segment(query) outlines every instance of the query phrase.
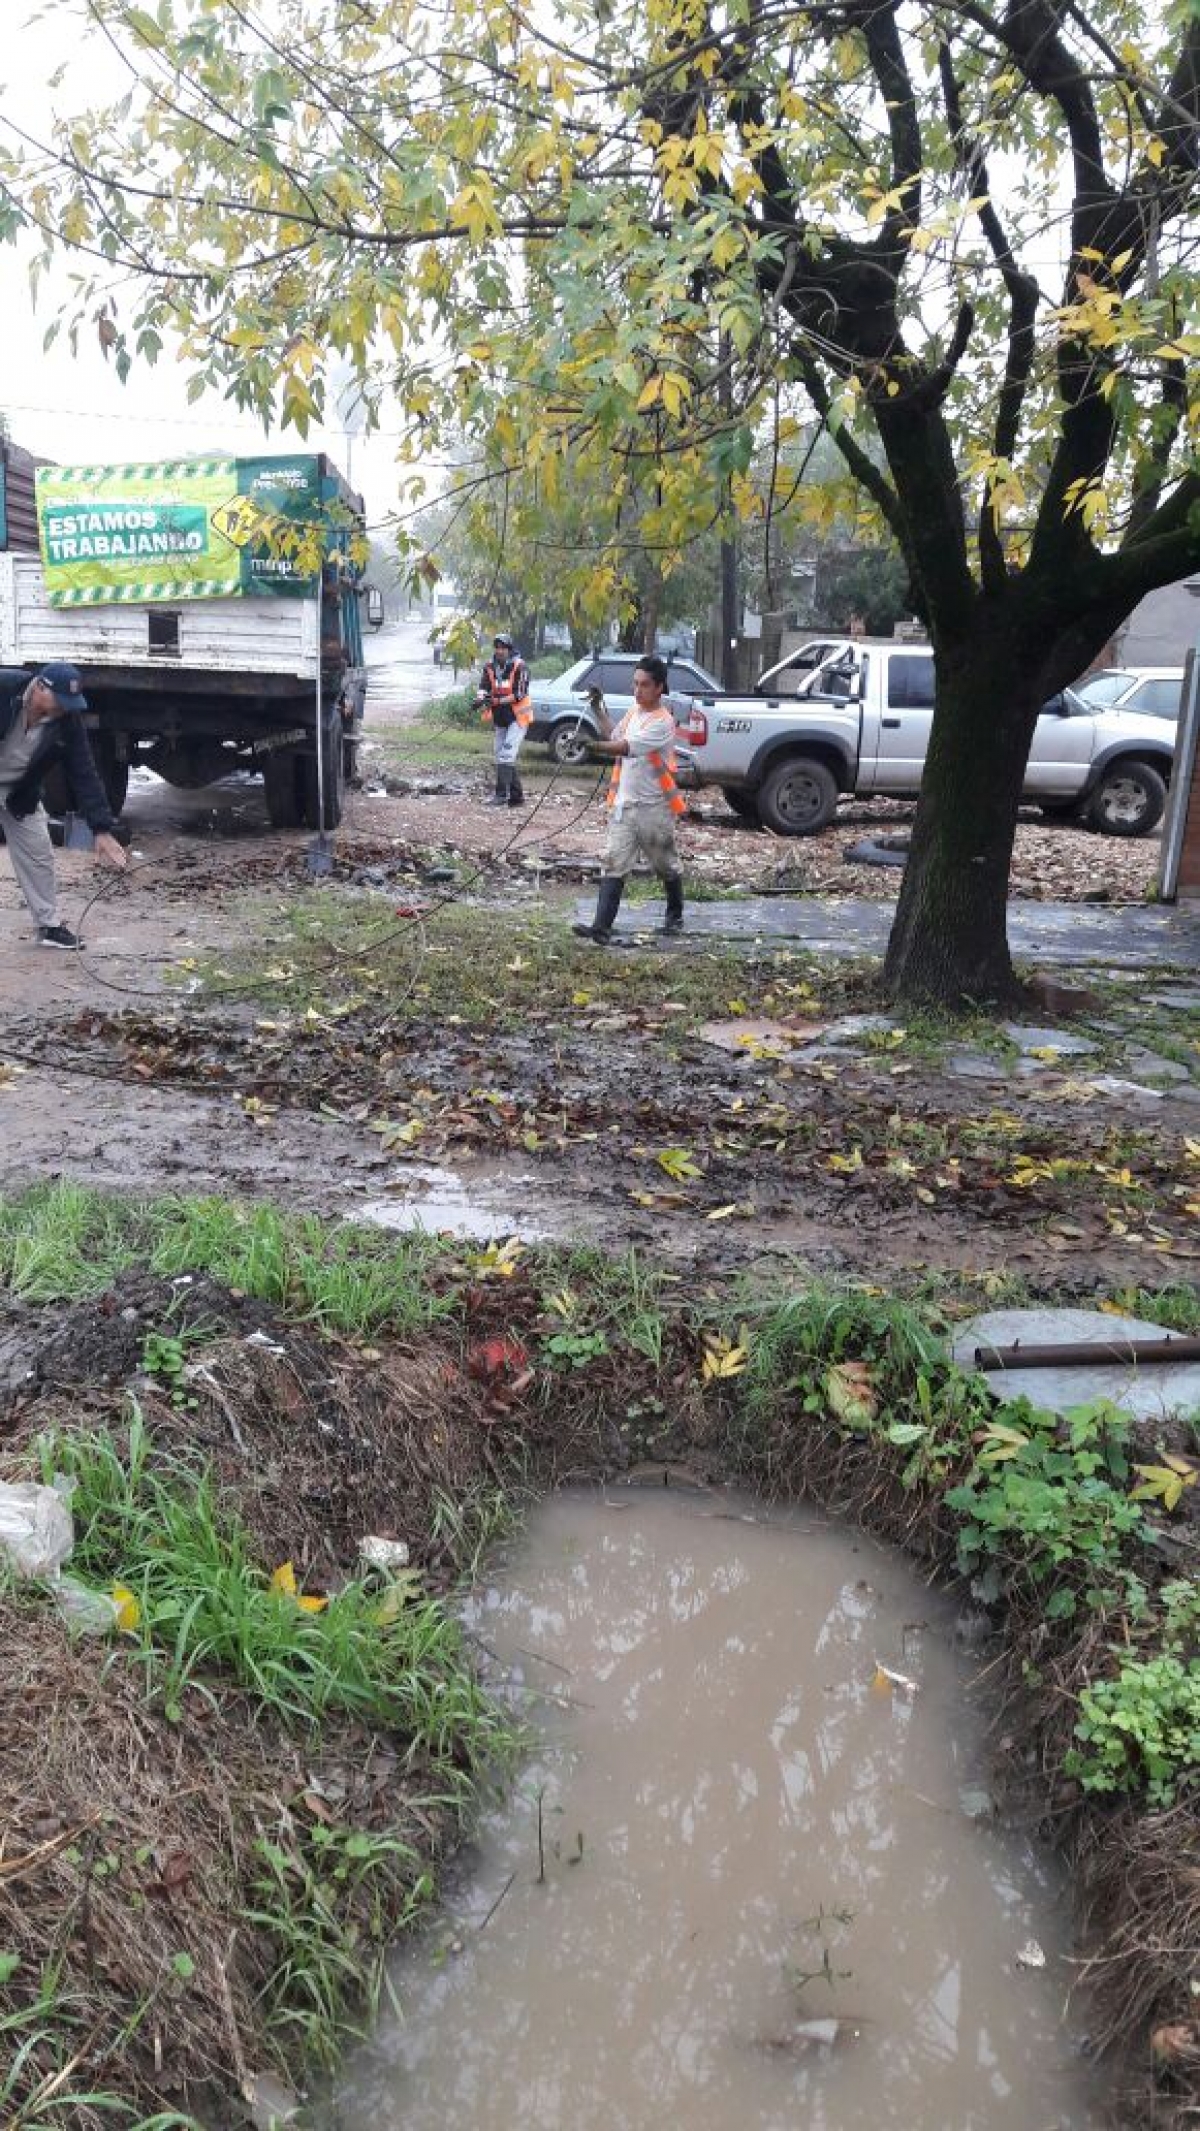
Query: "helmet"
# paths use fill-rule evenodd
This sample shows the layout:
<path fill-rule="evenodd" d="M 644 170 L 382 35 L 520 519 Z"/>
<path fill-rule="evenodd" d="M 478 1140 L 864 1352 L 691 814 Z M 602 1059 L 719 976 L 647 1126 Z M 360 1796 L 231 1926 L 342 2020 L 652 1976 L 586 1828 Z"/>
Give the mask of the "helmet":
<path fill-rule="evenodd" d="M 498 632 L 493 639 L 493 648 L 503 647 L 510 650 L 513 648 L 513 638 L 505 632 Z"/>

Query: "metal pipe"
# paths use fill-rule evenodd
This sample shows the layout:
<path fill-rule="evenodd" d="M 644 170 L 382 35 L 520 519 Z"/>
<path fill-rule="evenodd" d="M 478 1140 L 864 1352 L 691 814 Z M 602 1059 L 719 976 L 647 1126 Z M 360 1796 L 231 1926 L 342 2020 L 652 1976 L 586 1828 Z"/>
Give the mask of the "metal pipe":
<path fill-rule="evenodd" d="M 1079 1341 L 1049 1344 L 1016 1344 L 1006 1347 L 976 1346 L 973 1355 L 973 1365 L 980 1370 L 1010 1370 L 1058 1366 L 1119 1364 L 1127 1365 L 1200 1362 L 1200 1338 L 1170 1335 L 1160 1341 L 1147 1338 L 1089 1342 Z"/>

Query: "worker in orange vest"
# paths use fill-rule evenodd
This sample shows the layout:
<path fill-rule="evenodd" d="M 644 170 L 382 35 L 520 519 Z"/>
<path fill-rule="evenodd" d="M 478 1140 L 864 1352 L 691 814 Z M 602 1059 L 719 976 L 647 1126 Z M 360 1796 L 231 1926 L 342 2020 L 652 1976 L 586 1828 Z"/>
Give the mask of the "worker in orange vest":
<path fill-rule="evenodd" d="M 610 939 L 622 898 L 624 883 L 639 857 L 644 858 L 663 882 L 667 899 L 663 932 L 671 937 L 683 931 L 683 879 L 675 838 L 675 822 L 687 809 L 674 778 L 675 719 L 670 703 L 664 699 L 668 675 L 664 660 L 648 654 L 639 662 L 634 675 L 634 705 L 615 728 L 601 702 L 595 705 L 604 737 L 590 743 L 591 751 L 615 759 L 608 797 L 609 828 L 595 916 L 591 924 L 577 924 L 573 929 L 579 935 L 603 944 Z"/>
<path fill-rule="evenodd" d="M 483 721 L 493 724 L 496 789 L 486 803 L 493 806 L 518 807 L 524 803 L 524 794 L 517 767 L 520 748 L 533 714 L 529 694 L 529 673 L 524 661 L 517 655 L 511 636 L 501 632 L 494 637 L 492 658 L 484 665 L 478 696 Z"/>

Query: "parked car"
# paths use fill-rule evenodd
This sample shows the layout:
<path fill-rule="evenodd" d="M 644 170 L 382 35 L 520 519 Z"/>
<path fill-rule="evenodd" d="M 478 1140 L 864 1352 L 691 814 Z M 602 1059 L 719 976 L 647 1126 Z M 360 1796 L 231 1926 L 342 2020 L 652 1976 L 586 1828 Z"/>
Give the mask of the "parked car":
<path fill-rule="evenodd" d="M 556 761 L 570 766 L 587 760 L 587 740 L 601 730 L 588 701 L 587 691 L 596 687 L 602 692 L 610 715 L 615 719 L 623 715 L 633 704 L 633 675 L 642 655 L 608 650 L 596 656 L 581 659 L 554 680 L 533 680 L 530 692 L 534 715 L 527 738 L 544 743 Z M 668 691 L 674 698 L 720 693 L 720 682 L 691 659 L 668 657 Z"/>
<path fill-rule="evenodd" d="M 1171 721 L 1177 721 L 1181 708 L 1183 667 L 1101 668 L 1075 683 L 1074 694 L 1093 707 L 1135 711 Z"/>
<path fill-rule="evenodd" d="M 798 699 L 776 695 L 702 696 L 694 700 L 677 750 L 681 783 L 719 787 L 733 810 L 784 835 L 815 834 L 830 823 L 842 792 L 913 798 L 920 789 L 934 709 L 934 664 L 929 647 L 845 640 L 816 672 L 809 693 Z M 1149 834 L 1161 818 L 1173 760 L 1174 733 L 1161 716 L 1094 705 L 1070 688 L 1043 706 L 1033 738 L 1023 793 L 1052 817 L 1082 817 L 1105 833 L 1129 837 Z"/>

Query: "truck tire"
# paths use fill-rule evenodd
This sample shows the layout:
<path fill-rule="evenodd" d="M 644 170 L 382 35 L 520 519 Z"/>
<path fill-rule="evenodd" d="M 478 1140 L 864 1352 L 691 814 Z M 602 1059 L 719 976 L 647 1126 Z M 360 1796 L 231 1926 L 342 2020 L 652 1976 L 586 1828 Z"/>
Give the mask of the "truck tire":
<path fill-rule="evenodd" d="M 340 715 L 326 725 L 323 739 L 325 788 L 324 821 L 319 818 L 316 749 L 302 751 L 300 758 L 300 778 L 303 797 L 303 820 L 306 827 L 316 830 L 332 830 L 337 828 L 342 818 L 345 794 L 345 769 L 342 726 Z"/>
<path fill-rule="evenodd" d="M 129 764 L 118 759 L 115 744 L 109 736 L 101 734 L 89 734 L 93 757 L 113 816 L 120 814 L 126 798 L 129 778 Z M 43 802 L 49 816 L 61 819 L 72 807 L 72 800 L 61 764 L 56 762 L 49 769 L 43 782 Z"/>
<path fill-rule="evenodd" d="M 721 786 L 722 796 L 730 809 L 740 820 L 757 826 L 759 822 L 757 794 L 744 787 Z"/>
<path fill-rule="evenodd" d="M 552 760 L 564 767 L 580 766 L 588 761 L 588 740 L 595 736 L 590 727 L 582 726 L 573 718 L 561 719 L 552 726 L 547 739 L 547 747 Z"/>
<path fill-rule="evenodd" d="M 1166 785 L 1158 770 L 1143 762 L 1129 759 L 1116 761 L 1103 771 L 1088 803 L 1087 818 L 1102 833 L 1124 837 L 1139 837 L 1151 833 L 1162 817 L 1166 800 Z"/>
<path fill-rule="evenodd" d="M 813 835 L 824 829 L 835 817 L 839 787 L 831 770 L 820 760 L 793 755 L 775 764 L 768 771 L 758 791 L 757 811 L 766 826 L 781 835 Z"/>
<path fill-rule="evenodd" d="M 109 734 L 99 734 L 93 741 L 93 751 L 97 768 L 104 786 L 110 808 L 115 817 L 120 815 L 127 795 L 130 771 L 129 762 L 119 757 L 114 739 Z"/>
<path fill-rule="evenodd" d="M 278 829 L 296 828 L 302 824 L 303 812 L 300 778 L 300 758 L 295 748 L 285 748 L 269 752 L 263 760 L 262 772 L 268 818 L 272 827 Z"/>

